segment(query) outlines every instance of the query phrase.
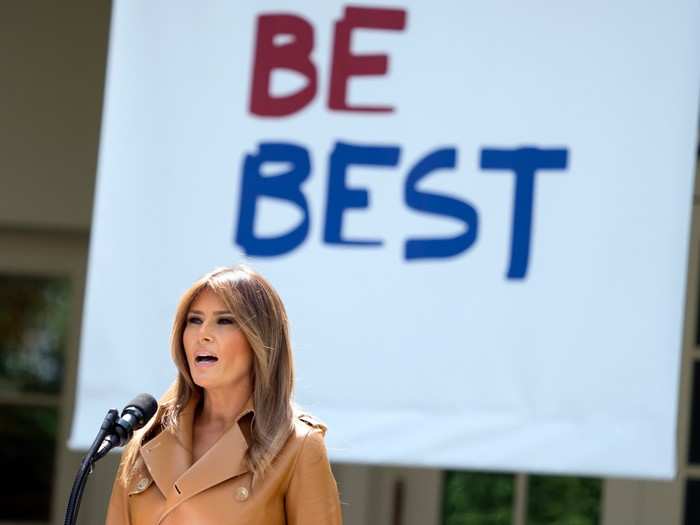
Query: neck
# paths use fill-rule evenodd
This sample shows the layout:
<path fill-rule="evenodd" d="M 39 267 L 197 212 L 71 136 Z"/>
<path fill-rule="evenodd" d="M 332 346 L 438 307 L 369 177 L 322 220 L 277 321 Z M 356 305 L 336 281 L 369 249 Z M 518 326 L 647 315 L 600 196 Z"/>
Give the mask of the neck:
<path fill-rule="evenodd" d="M 200 424 L 211 424 L 217 426 L 228 426 L 232 424 L 241 412 L 252 393 L 252 389 L 249 381 L 243 381 L 229 387 L 203 390 L 203 398 L 201 402 L 200 409 L 197 419 Z"/>

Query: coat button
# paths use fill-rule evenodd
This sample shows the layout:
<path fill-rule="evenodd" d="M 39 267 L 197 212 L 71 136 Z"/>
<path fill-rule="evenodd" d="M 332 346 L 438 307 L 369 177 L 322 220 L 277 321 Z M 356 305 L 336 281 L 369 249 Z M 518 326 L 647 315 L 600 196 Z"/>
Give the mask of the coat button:
<path fill-rule="evenodd" d="M 243 501 L 247 500 L 249 496 L 249 492 L 247 488 L 243 486 L 240 486 L 236 491 L 236 499 L 239 501 Z"/>
<path fill-rule="evenodd" d="M 146 489 L 147 488 L 149 483 L 149 479 L 147 478 L 143 478 L 138 481 L 136 488 L 138 491 L 142 491 Z"/>

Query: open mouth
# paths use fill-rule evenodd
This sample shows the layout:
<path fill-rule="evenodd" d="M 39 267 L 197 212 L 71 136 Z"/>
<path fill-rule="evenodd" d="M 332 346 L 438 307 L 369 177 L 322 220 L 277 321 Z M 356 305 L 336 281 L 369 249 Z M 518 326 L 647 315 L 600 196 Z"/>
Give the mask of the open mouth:
<path fill-rule="evenodd" d="M 195 362 L 198 363 L 213 363 L 219 360 L 215 356 L 207 355 L 201 355 L 195 357 Z"/>

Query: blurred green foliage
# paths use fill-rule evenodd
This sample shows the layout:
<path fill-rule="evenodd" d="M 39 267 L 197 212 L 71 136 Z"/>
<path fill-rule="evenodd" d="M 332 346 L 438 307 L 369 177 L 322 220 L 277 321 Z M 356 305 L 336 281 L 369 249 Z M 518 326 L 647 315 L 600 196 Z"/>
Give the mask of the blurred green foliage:
<path fill-rule="evenodd" d="M 510 474 L 447 471 L 445 475 L 443 499 L 443 525 L 512 525 L 513 521 L 514 476 Z M 602 484 L 600 479 L 558 476 L 537 476 L 533 475 L 528 477 L 528 506 L 527 525 L 599 525 Z"/>
<path fill-rule="evenodd" d="M 0 522 L 48 522 L 54 479 L 55 452 L 59 421 L 58 403 L 62 385 L 65 349 L 70 313 L 70 281 L 66 278 L 0 275 L 0 394 L 4 394 L 0 408 L 0 465 L 13 476 L 0 493 Z M 25 394 L 49 394 L 41 400 L 55 400 L 57 406 L 34 406 L 27 404 Z M 24 402 L 15 404 L 15 398 Z"/>
<path fill-rule="evenodd" d="M 527 525 L 598 525 L 599 521 L 602 484 L 601 479 L 559 476 L 538 476 L 530 475 L 529 479 L 528 500 L 529 500 Z"/>
<path fill-rule="evenodd" d="M 509 474 L 449 471 L 445 475 L 445 480 L 443 498 L 443 525 L 511 525 L 514 489 L 514 477 Z"/>
<path fill-rule="evenodd" d="M 68 279 L 22 276 L 0 275 L 0 390 L 9 393 L 29 392 L 60 394 L 64 362 L 64 357 L 69 315 L 70 284 Z"/>

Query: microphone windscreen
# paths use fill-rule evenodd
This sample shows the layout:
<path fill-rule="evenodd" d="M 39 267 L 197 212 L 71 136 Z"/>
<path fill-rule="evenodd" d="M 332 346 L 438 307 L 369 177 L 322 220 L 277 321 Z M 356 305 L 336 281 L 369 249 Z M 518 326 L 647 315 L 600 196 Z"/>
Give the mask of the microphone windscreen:
<path fill-rule="evenodd" d="M 144 416 L 144 424 L 151 419 L 156 412 L 158 407 L 158 403 L 154 397 L 147 393 L 143 393 L 138 395 L 126 405 L 125 411 L 131 406 L 140 410 Z"/>

